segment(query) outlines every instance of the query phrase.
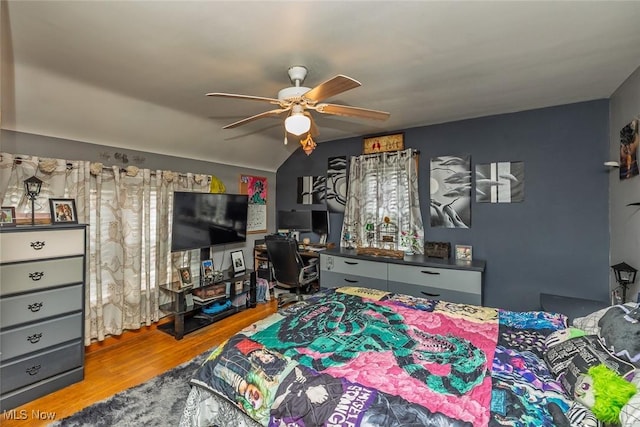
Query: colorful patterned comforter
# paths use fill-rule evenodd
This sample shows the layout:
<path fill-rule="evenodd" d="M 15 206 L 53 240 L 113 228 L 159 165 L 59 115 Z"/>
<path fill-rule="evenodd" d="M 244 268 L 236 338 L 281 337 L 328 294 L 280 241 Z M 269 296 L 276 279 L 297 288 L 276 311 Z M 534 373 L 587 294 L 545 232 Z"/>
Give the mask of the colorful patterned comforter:
<path fill-rule="evenodd" d="M 424 299 L 360 288 L 342 288 L 328 291 L 308 301 L 296 304 L 242 331 L 217 348 L 194 375 L 191 383 L 223 397 L 264 426 L 381 426 L 431 425 L 436 426 L 569 426 L 565 414 L 572 403 L 564 396 L 560 384 L 553 379 L 542 358 L 545 337 L 556 330 L 566 328 L 566 318 L 562 315 L 542 312 L 517 312 Z"/>

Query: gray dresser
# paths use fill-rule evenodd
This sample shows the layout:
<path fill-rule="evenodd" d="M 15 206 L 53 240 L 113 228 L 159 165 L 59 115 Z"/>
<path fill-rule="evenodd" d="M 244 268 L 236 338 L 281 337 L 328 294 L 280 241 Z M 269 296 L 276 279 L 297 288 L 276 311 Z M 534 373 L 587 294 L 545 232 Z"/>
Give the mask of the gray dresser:
<path fill-rule="evenodd" d="M 84 333 L 85 233 L 85 225 L 61 225 L 54 226 L 15 227 L 2 229 L 0 235 L 0 410 L 8 410 L 84 379 Z"/>
<path fill-rule="evenodd" d="M 341 249 L 332 249 L 320 252 L 320 287 L 331 288 L 346 286 L 356 286 L 433 299 L 439 299 L 452 302 L 478 305 L 482 305 L 482 278 L 485 267 L 485 261 L 463 262 L 459 261 L 430 258 L 420 255 L 406 256 L 402 259 L 357 255 L 355 250 Z"/>

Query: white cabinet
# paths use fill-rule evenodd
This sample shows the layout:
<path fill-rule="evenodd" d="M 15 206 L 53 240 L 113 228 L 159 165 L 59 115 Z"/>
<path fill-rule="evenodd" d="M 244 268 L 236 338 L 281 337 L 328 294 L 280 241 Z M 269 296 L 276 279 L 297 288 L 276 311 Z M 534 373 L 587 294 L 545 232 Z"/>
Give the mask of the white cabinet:
<path fill-rule="evenodd" d="M 0 347 L 0 410 L 8 410 L 84 379 L 84 341 L 85 225 L 52 226 L 19 227 L 2 229 L 0 236 Z"/>
<path fill-rule="evenodd" d="M 482 276 L 485 264 L 482 260 L 469 263 L 463 263 L 452 260 L 433 259 L 421 256 L 413 256 L 400 260 L 381 257 L 359 256 L 353 251 L 342 249 L 322 251 L 320 257 L 320 279 L 321 287 L 330 288 L 345 286 L 356 286 L 433 299 L 443 300 L 451 302 L 482 305 Z"/>

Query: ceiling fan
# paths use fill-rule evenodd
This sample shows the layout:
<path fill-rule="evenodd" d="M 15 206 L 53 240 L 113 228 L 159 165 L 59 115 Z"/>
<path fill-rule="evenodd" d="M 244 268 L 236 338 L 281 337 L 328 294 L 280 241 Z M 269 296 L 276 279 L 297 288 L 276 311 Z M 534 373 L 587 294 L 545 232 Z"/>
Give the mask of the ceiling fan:
<path fill-rule="evenodd" d="M 287 133 L 299 136 L 306 135 L 300 142 L 304 151 L 309 155 L 317 145 L 311 138 L 319 133 L 309 110 L 313 110 L 319 113 L 350 117 L 379 120 L 386 120 L 391 113 L 375 110 L 321 102 L 330 97 L 360 86 L 361 83 L 345 75 L 338 75 L 312 88 L 302 86 L 309 70 L 303 66 L 291 66 L 287 72 L 293 86 L 280 90 L 277 98 L 273 98 L 236 94 L 213 92 L 205 95 L 212 96 L 241 99 L 265 102 L 277 106 L 277 108 L 234 122 L 223 127 L 224 130 L 237 127 L 261 118 L 277 116 L 285 113 L 289 113 L 284 121 L 285 131 L 284 143 L 287 144 Z"/>

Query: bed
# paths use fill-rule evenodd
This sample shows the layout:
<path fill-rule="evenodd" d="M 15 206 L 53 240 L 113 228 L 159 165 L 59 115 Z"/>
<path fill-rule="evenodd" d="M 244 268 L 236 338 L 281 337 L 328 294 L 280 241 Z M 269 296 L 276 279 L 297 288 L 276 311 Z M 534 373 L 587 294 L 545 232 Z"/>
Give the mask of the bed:
<path fill-rule="evenodd" d="M 363 288 L 347 287 L 323 291 L 306 300 L 287 307 L 243 330 L 215 349 L 193 376 L 181 421 L 182 426 L 218 425 L 222 427 L 263 426 L 461 426 L 596 426 L 600 423 L 586 405 L 569 397 L 565 372 L 576 367 L 571 364 L 593 343 L 568 325 L 564 314 L 539 311 L 520 312 L 420 298 Z M 598 361 L 618 368 L 618 374 L 631 384 L 636 366 L 604 351 L 610 359 Z M 587 343 L 577 346 L 576 335 Z M 553 355 L 548 351 L 552 344 L 555 348 Z"/>

